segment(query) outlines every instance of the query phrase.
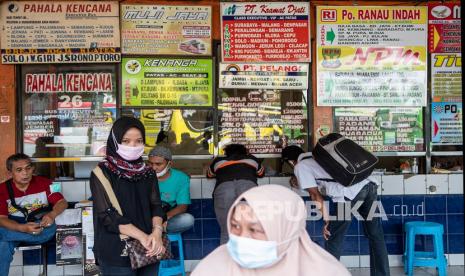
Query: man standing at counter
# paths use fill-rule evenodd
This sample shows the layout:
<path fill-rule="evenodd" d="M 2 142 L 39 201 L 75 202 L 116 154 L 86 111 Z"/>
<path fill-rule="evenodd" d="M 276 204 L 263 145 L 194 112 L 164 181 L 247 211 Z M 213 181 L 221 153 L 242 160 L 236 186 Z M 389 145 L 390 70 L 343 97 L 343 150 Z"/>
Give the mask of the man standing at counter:
<path fill-rule="evenodd" d="M 229 237 L 227 223 L 227 215 L 230 208 L 238 196 L 249 189 L 257 186 L 257 177 L 264 177 L 265 170 L 260 161 L 254 156 L 248 153 L 246 147 L 240 144 L 231 144 L 224 147 L 225 157 L 218 157 L 213 160 L 207 171 L 207 177 L 211 178 L 216 177 L 216 182 L 213 194 L 214 208 L 217 219 L 221 229 L 220 243 L 223 244 L 227 242 Z"/>
<path fill-rule="evenodd" d="M 346 187 L 332 179 L 332 178 L 312 157 L 312 153 L 306 153 L 299 147 L 294 145 L 283 148 L 282 155 L 282 160 L 288 162 L 294 169 L 295 178 L 291 178 L 291 185 L 300 189 L 308 192 L 312 200 L 321 212 L 324 220 L 323 232 L 323 236 L 325 240 L 325 249 L 339 260 L 340 258 L 345 235 L 352 221 L 352 212 L 348 218 L 342 218 L 338 217 L 329 219 L 328 212 L 325 207 L 324 200 L 319 188 L 324 189 L 327 196 L 331 198 L 332 203 L 336 209 L 351 210 L 358 206 L 356 210 L 358 213 L 357 219 L 361 219 L 365 237 L 369 240 L 370 264 L 370 276 L 390 276 L 388 254 L 384 238 L 383 230 L 380 217 L 374 216 L 372 212 L 377 200 L 377 185 L 374 180 L 369 177 L 351 186 Z"/>
<path fill-rule="evenodd" d="M 49 179 L 38 176 L 33 176 L 34 167 L 29 156 L 20 153 L 9 156 L 6 161 L 6 165 L 10 179 L 0 185 L 0 275 L 8 275 L 10 264 L 13 259 L 14 249 L 19 243 L 38 244 L 44 243 L 54 237 L 56 231 L 55 218 L 65 210 L 68 205 L 62 194 L 54 189 L 52 183 Z"/>

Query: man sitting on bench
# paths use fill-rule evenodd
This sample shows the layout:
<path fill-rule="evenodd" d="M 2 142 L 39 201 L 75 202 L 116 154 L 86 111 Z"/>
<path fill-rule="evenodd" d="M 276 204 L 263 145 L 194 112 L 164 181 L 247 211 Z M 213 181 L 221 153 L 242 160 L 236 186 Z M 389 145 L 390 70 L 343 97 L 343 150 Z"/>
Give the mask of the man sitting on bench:
<path fill-rule="evenodd" d="M 55 218 L 67 208 L 68 204 L 61 193 L 57 192 L 50 179 L 38 176 L 33 176 L 34 167 L 29 156 L 20 153 L 9 156 L 6 161 L 6 165 L 10 179 L 0 184 L 0 275 L 8 275 L 10 264 L 13 259 L 14 250 L 17 245 L 23 242 L 29 244 L 39 244 L 44 243 L 53 238 L 56 231 Z"/>

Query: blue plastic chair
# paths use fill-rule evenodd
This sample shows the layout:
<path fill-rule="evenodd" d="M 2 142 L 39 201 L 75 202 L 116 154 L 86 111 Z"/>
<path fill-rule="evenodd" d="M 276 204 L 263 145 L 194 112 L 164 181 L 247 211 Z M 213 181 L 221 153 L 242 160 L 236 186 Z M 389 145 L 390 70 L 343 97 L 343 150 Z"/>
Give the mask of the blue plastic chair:
<path fill-rule="evenodd" d="M 405 250 L 404 255 L 404 271 L 409 276 L 413 275 L 414 266 L 418 266 L 437 267 L 440 276 L 447 276 L 446 267 L 446 258 L 444 254 L 443 238 L 444 228 L 442 224 L 432 222 L 412 221 L 405 224 L 404 230 L 406 234 Z M 433 243 L 434 249 L 432 252 L 428 251 L 415 251 L 415 239 L 416 235 L 433 235 Z"/>
<path fill-rule="evenodd" d="M 180 275 L 185 276 L 184 258 L 183 247 L 182 237 L 180 233 L 175 233 L 177 234 L 168 234 L 168 240 L 169 238 L 171 244 L 171 242 L 177 242 L 179 251 L 178 250 L 179 256 L 179 260 L 164 260 L 160 262 L 159 271 L 159 276 L 169 276 L 182 274 Z"/>

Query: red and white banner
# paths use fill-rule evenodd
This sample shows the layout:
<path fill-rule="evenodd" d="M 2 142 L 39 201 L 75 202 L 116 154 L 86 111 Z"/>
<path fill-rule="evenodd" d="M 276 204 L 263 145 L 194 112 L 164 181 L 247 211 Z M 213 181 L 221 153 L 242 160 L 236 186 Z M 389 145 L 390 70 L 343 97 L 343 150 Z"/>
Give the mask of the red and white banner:
<path fill-rule="evenodd" d="M 284 2 L 280 3 L 256 2 L 245 3 L 241 2 L 221 3 L 222 50 L 222 62 L 310 62 L 311 57 L 310 50 L 310 36 L 309 3 L 299 2 Z"/>
<path fill-rule="evenodd" d="M 461 7 L 460 3 L 456 2 L 454 3 L 429 3 L 428 8 L 428 21 L 429 51 L 431 53 L 461 53 Z"/>

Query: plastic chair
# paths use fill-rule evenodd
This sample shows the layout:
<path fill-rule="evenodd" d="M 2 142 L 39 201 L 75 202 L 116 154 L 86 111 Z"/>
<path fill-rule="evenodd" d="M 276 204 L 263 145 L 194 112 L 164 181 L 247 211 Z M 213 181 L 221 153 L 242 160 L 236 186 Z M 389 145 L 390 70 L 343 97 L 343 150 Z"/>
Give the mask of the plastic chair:
<path fill-rule="evenodd" d="M 446 267 L 446 258 L 444 254 L 443 238 L 444 228 L 442 224 L 432 222 L 412 221 L 405 224 L 404 230 L 406 234 L 405 250 L 404 255 L 404 271 L 409 276 L 413 275 L 414 266 L 418 266 L 437 267 L 440 276 L 447 276 Z M 434 251 L 415 251 L 415 237 L 418 235 L 433 235 L 433 241 Z"/>
<path fill-rule="evenodd" d="M 159 271 L 159 276 L 166 276 L 177 275 L 182 274 L 180 275 L 185 276 L 184 258 L 183 247 L 182 237 L 180 233 L 175 233 L 177 234 L 168 234 L 168 239 L 172 242 L 177 242 L 178 246 L 179 260 L 164 260 L 160 262 Z"/>

